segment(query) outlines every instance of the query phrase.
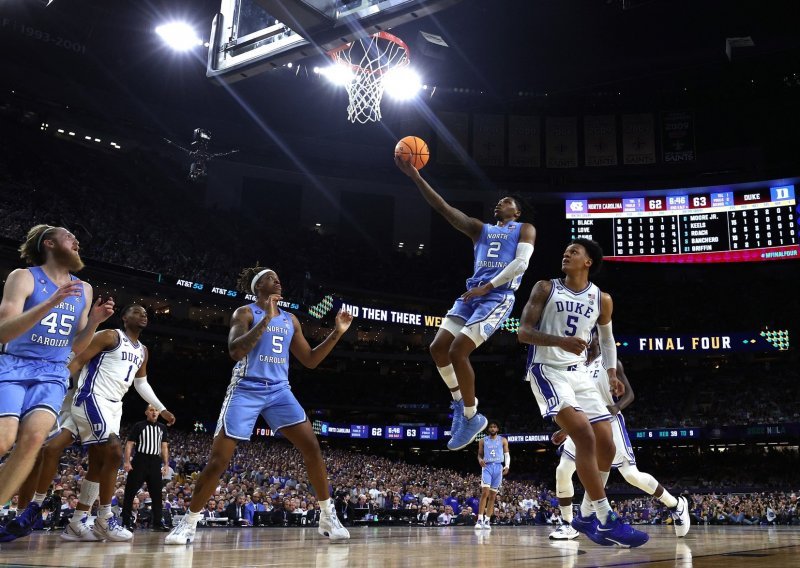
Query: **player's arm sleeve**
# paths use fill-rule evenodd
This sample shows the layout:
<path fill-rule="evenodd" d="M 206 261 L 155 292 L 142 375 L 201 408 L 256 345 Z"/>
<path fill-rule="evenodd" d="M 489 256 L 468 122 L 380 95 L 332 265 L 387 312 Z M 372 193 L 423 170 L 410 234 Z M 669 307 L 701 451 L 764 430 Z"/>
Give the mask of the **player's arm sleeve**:
<path fill-rule="evenodd" d="M 606 325 L 597 324 L 599 342 L 602 358 L 603 366 L 607 369 L 616 369 L 617 365 L 617 353 L 616 342 L 613 335 L 612 326 L 610 320 Z"/>
<path fill-rule="evenodd" d="M 534 245 L 528 243 L 522 242 L 517 245 L 515 258 L 497 275 L 490 281 L 494 288 L 501 286 L 509 282 L 516 277 L 523 274 L 527 268 L 531 257 L 534 251 Z"/>
<path fill-rule="evenodd" d="M 504 452 L 504 467 L 509 469 L 511 461 L 511 457 L 509 452 Z"/>
<path fill-rule="evenodd" d="M 156 396 L 152 388 L 149 384 L 146 376 L 142 377 L 134 377 L 134 385 L 137 392 L 146 402 L 154 407 L 158 413 L 162 412 L 166 407 Z"/>

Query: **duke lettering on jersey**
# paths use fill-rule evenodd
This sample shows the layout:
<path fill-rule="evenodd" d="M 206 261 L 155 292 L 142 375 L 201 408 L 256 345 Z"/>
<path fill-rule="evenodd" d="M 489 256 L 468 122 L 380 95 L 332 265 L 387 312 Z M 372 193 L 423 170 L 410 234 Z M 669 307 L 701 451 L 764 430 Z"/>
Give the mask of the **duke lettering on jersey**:
<path fill-rule="evenodd" d="M 127 336 L 123 330 L 114 330 L 117 334 L 117 343 L 114 348 L 98 353 L 80 372 L 75 400 L 76 406 L 90 396 L 97 395 L 111 401 L 117 401 L 121 400 L 131 385 L 136 374 L 144 363 L 145 349 L 141 343 L 133 343 Z"/>
<path fill-rule="evenodd" d="M 610 389 L 610 383 L 608 378 L 608 374 L 602 364 L 602 357 L 598 356 L 594 361 L 588 364 L 588 368 L 589 374 L 599 392 L 604 405 L 611 406 L 615 404 L 616 400 L 612 397 Z"/>
<path fill-rule="evenodd" d="M 543 309 L 537 329 L 545 333 L 561 337 L 580 337 L 588 343 L 600 314 L 601 293 L 598 287 L 591 282 L 582 291 L 574 291 L 567 288 L 562 279 L 553 279 L 551 283 L 551 291 Z M 558 347 L 544 346 L 529 346 L 528 368 L 533 364 L 543 364 L 559 368 L 585 364 L 585 352 L 579 355 L 573 354 Z"/>
<path fill-rule="evenodd" d="M 289 348 L 294 334 L 294 327 L 290 314 L 279 309 L 279 314 L 269 322 L 264 333 L 249 354 L 235 365 L 233 374 L 234 382 L 243 378 L 252 378 L 266 380 L 270 388 L 282 388 L 288 386 Z M 264 310 L 254 302 L 248 306 L 253 314 L 253 322 L 251 328 L 259 323 L 265 316 Z"/>
<path fill-rule="evenodd" d="M 486 283 L 499 274 L 516 256 L 516 251 L 519 240 L 521 224 L 512 222 L 504 226 L 484 224 L 479 238 L 475 246 L 474 274 L 467 282 L 467 289 L 477 286 L 479 282 Z M 496 290 L 507 292 L 517 290 L 523 277 L 518 276 L 508 283 L 498 287 Z"/>
<path fill-rule="evenodd" d="M 591 317 L 595 310 L 591 307 L 586 306 L 585 304 L 573 301 L 556 301 L 555 304 L 557 312 L 568 312 L 580 315 L 588 318 Z"/>
<path fill-rule="evenodd" d="M 43 360 L 59 363 L 67 361 L 86 303 L 85 296 L 69 297 L 54 307 L 36 324 L 24 334 L 12 340 L 3 346 L 3 352 L 20 357 Z M 24 306 L 25 311 L 48 300 L 57 291 L 58 286 L 50 280 L 40 266 L 28 268 L 34 279 L 34 290 L 26 300 Z M 74 276 L 69 275 L 72 280 L 78 279 Z"/>

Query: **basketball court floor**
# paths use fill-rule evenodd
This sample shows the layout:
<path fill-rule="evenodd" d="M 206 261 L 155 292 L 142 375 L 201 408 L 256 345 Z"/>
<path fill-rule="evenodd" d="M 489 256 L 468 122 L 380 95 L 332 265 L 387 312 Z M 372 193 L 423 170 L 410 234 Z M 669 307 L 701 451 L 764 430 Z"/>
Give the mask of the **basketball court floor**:
<path fill-rule="evenodd" d="M 487 534 L 463 527 L 353 527 L 350 541 L 334 544 L 316 534 L 316 529 L 222 528 L 200 529 L 192 546 L 163 546 L 164 533 L 138 531 L 131 543 L 74 543 L 62 541 L 57 534 L 39 532 L 17 542 L 0 545 L 0 566 L 73 566 L 105 568 L 142 567 L 152 568 L 274 566 L 297 567 L 375 567 L 379 568 L 445 566 L 535 566 L 539 568 L 559 568 L 641 566 L 714 567 L 783 567 L 800 566 L 800 529 L 787 527 L 694 527 L 685 539 L 677 539 L 670 527 L 652 526 L 644 527 L 651 537 L 647 544 L 636 549 L 597 546 L 582 536 L 569 542 L 548 540 L 549 527 L 500 527 Z"/>

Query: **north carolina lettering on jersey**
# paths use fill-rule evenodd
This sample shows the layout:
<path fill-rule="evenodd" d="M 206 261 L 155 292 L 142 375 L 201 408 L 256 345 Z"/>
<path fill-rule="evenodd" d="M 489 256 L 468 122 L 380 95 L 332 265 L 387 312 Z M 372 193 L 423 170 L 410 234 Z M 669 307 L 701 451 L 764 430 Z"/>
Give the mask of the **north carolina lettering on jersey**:
<path fill-rule="evenodd" d="M 503 268 L 508 265 L 508 262 L 500 261 L 478 261 L 476 265 L 480 268 Z"/>
<path fill-rule="evenodd" d="M 487 235 L 489 239 L 502 239 L 507 240 L 509 237 L 509 235 L 504 233 L 490 233 Z"/>
<path fill-rule="evenodd" d="M 37 344 L 46 346 L 55 347 L 65 347 L 71 344 L 71 339 L 54 339 L 46 337 L 33 333 L 31 336 L 30 341 Z"/>
<path fill-rule="evenodd" d="M 61 302 L 52 309 L 57 310 L 65 310 L 76 314 L 76 310 L 75 306 L 69 303 L 65 302 Z"/>
<path fill-rule="evenodd" d="M 270 333 L 274 333 L 285 334 L 286 328 L 282 326 L 274 326 L 268 325 L 266 329 L 266 332 Z"/>
<path fill-rule="evenodd" d="M 284 357 L 277 357 L 269 355 L 259 355 L 259 361 L 261 362 L 277 364 L 286 364 L 288 358 Z"/>

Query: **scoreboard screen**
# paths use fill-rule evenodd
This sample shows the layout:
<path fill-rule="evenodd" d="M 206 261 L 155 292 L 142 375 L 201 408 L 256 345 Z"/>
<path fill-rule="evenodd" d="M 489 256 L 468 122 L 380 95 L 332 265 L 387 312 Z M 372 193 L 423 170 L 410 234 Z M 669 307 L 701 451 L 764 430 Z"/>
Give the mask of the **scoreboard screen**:
<path fill-rule="evenodd" d="M 420 428 L 420 440 L 438 440 L 438 427 L 434 426 L 424 426 Z"/>
<path fill-rule="evenodd" d="M 385 426 L 385 439 L 394 439 L 399 440 L 404 438 L 404 426 Z"/>
<path fill-rule="evenodd" d="M 599 242 L 607 260 L 634 262 L 663 262 L 672 263 L 765 261 L 800 258 L 798 213 L 794 184 L 743 190 L 654 196 L 582 199 L 566 200 L 566 215 L 570 229 L 570 238 L 588 238 Z"/>
<path fill-rule="evenodd" d="M 369 437 L 369 426 L 365 425 L 350 425 L 350 437 L 355 438 L 364 439 Z"/>
<path fill-rule="evenodd" d="M 632 440 L 657 440 L 680 439 L 695 439 L 701 437 L 701 429 L 697 428 L 674 428 L 672 429 L 656 429 L 630 430 L 629 435 Z"/>

